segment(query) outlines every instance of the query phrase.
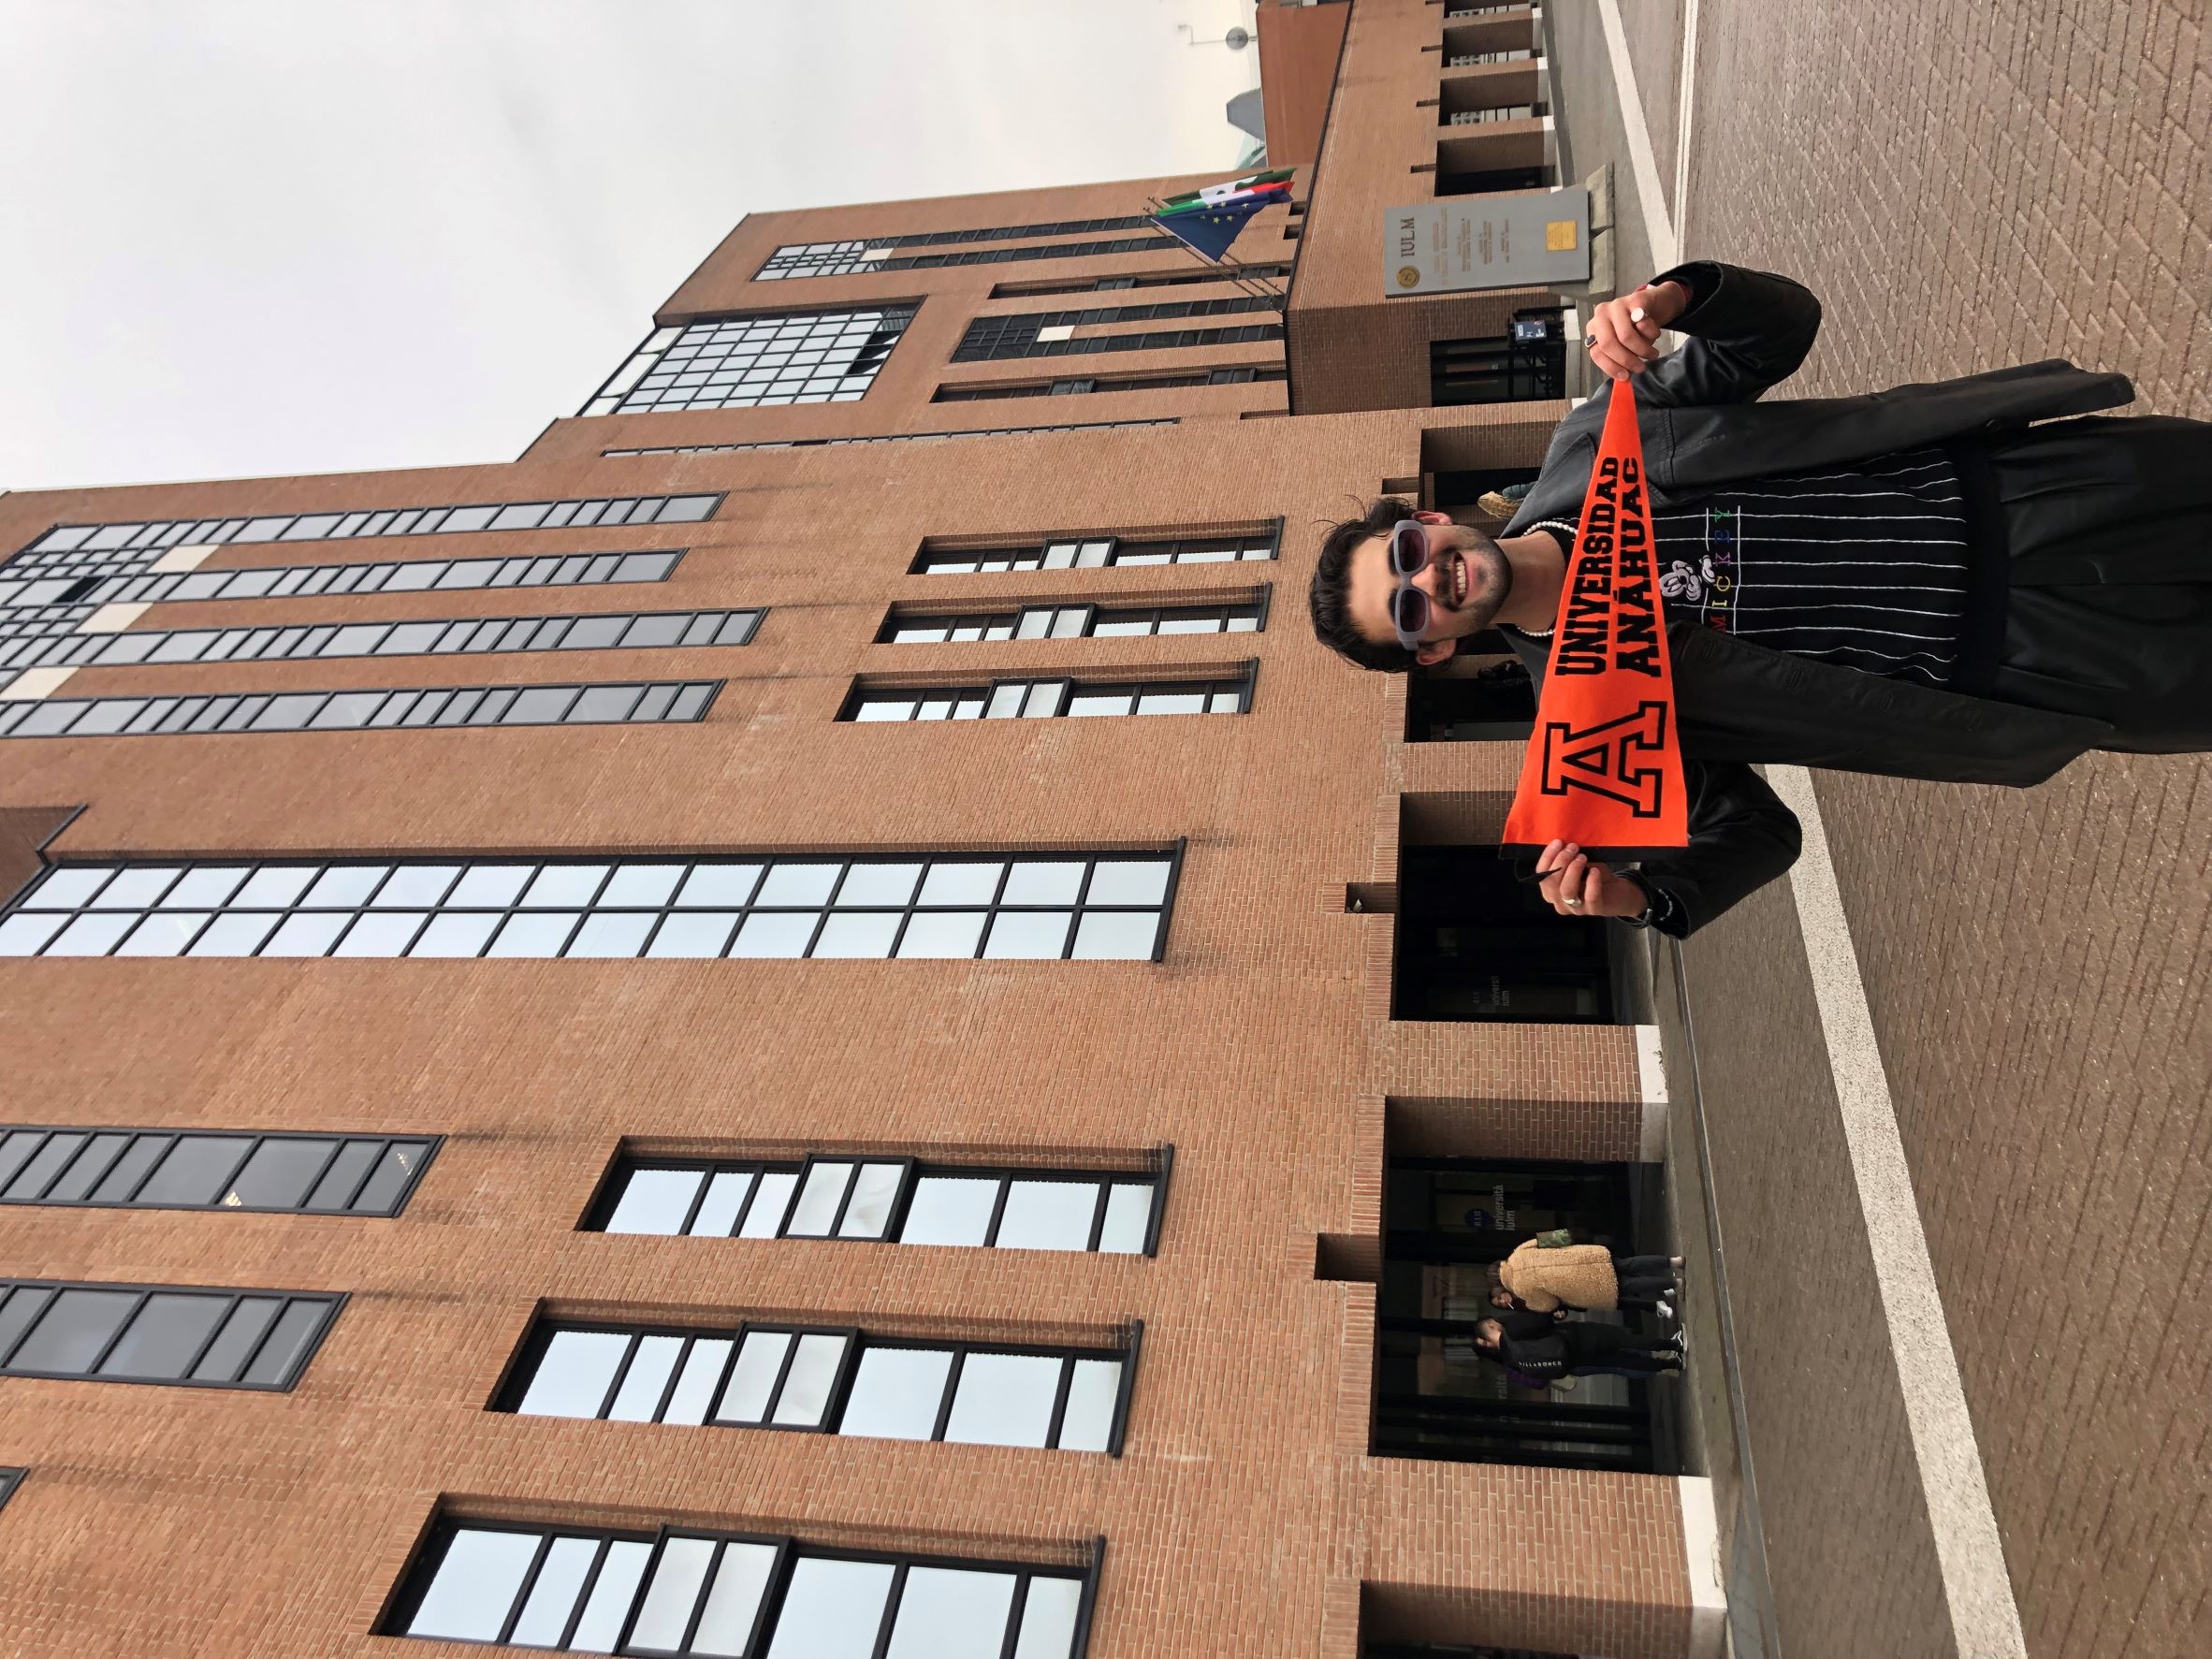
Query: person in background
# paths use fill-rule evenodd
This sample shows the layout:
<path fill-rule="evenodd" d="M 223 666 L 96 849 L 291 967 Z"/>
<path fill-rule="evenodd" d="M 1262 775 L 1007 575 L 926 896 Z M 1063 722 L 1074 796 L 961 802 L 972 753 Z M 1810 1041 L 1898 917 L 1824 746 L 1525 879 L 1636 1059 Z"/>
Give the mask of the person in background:
<path fill-rule="evenodd" d="M 1533 490 L 1535 480 L 1506 486 L 1501 489 L 1485 492 L 1477 501 L 1477 508 L 1484 515 L 1501 520 L 1507 520 L 1512 517 L 1520 503 Z"/>
<path fill-rule="evenodd" d="M 1492 1306 L 1519 1306 L 1544 1315 L 1563 1306 L 1588 1311 L 1652 1311 L 1671 1318 L 1681 1259 L 1652 1255 L 1615 1258 L 1606 1247 L 1594 1244 L 1547 1244 L 1541 1240 L 1529 1240 L 1519 1245 L 1507 1259 L 1489 1265 Z"/>
<path fill-rule="evenodd" d="M 1506 1331 L 1504 1317 L 1492 1317 L 1477 1322 L 1473 1339 L 1477 1350 L 1533 1382 L 1549 1383 L 1564 1377 L 1610 1375 L 1636 1377 L 1680 1372 L 1684 1342 L 1680 1331 L 1661 1343 L 1614 1326 L 1582 1321 L 1555 1323 L 1547 1331 L 1536 1329 L 1524 1335 Z M 1506 1316 L 1526 1321 L 1530 1315 Z M 1516 1331 L 1529 1329 L 1517 1323 Z"/>

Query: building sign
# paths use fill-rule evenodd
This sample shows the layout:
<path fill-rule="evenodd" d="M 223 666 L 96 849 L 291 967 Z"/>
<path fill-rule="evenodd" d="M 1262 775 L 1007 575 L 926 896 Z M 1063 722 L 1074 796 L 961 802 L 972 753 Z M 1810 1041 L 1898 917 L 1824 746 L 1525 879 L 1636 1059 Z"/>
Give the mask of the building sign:
<path fill-rule="evenodd" d="M 1458 197 L 1384 211 L 1383 269 L 1385 293 L 1393 296 L 1581 283 L 1591 278 L 1589 191 L 1579 186 L 1547 192 Z"/>

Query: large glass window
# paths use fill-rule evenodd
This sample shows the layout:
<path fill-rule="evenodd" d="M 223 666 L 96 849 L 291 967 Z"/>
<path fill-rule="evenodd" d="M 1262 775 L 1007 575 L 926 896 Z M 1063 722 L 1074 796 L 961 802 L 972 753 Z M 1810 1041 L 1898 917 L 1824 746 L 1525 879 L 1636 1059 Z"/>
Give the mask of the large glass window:
<path fill-rule="evenodd" d="M 905 233 L 874 238 L 779 246 L 755 274 L 756 282 L 951 266 L 1157 249 L 1161 239 L 1156 234 L 1113 241 L 1094 241 L 1040 247 L 983 247 L 954 254 L 917 254 L 901 250 L 975 243 L 1001 243 L 1025 239 L 1125 230 L 1153 230 L 1153 221 L 1145 214 L 959 230 Z"/>
<path fill-rule="evenodd" d="M 241 543 L 313 541 L 507 530 L 580 528 L 702 521 L 711 517 L 723 498 L 720 493 L 524 502 L 472 505 L 357 510 L 346 512 L 59 525 L 26 548 L 31 553 L 83 555 Z M 13 559 L 0 570 L 10 579 L 26 574 Z"/>
<path fill-rule="evenodd" d="M 1517 311 L 1506 334 L 1433 342 L 1430 348 L 1432 405 L 1451 406 L 1514 400 L 1548 400 L 1564 397 L 1565 330 L 1562 313 L 1555 306 Z"/>
<path fill-rule="evenodd" d="M 202 1209 L 387 1216 L 399 1214 L 437 1147 L 435 1139 L 367 1135 L 157 1129 L 0 1128 L 0 1203 Z"/>
<path fill-rule="evenodd" d="M 1373 1448 L 1379 1455 L 1652 1473 L 1673 1473 L 1681 1455 L 1673 1425 L 1679 1379 L 1583 1375 L 1544 1381 L 1511 1372 L 1475 1345 L 1477 1324 L 1492 1314 L 1488 1267 L 1555 1229 L 1622 1256 L 1665 1252 L 1661 1232 L 1665 1205 L 1656 1167 L 1392 1156 L 1386 1171 L 1382 1274 L 1378 1286 Z M 1572 1316 L 1603 1323 L 1637 1322 L 1657 1344 L 1665 1333 L 1652 1314 L 1600 1312 Z"/>
<path fill-rule="evenodd" d="M 16 665 L 95 666 L 563 650 L 736 646 L 749 643 L 763 614 L 755 609 L 640 613 L 575 613 L 479 618 L 338 622 L 170 631 L 150 630 L 65 636 Z"/>
<path fill-rule="evenodd" d="M 997 299 L 1091 292 L 1218 284 L 1225 280 L 1221 272 L 1208 269 L 1166 270 L 1104 276 L 1009 282 L 995 284 L 989 298 Z M 1290 263 L 1239 266 L 1238 276 L 1259 281 L 1288 279 L 1294 269 Z M 1293 215 L 1300 211 L 1303 204 L 1292 204 Z"/>
<path fill-rule="evenodd" d="M 343 1299 L 331 1294 L 181 1287 L 0 1280 L 0 1375 L 266 1390 L 289 1389 L 321 1341 Z"/>
<path fill-rule="evenodd" d="M 1264 528 L 1230 533 L 1204 533 L 1174 538 L 1125 538 L 1107 531 L 1051 535 L 1031 543 L 984 546 L 953 538 L 932 538 L 924 544 L 911 568 L 912 574 L 947 575 L 1270 560 L 1276 557 L 1281 530 L 1280 520 Z"/>
<path fill-rule="evenodd" d="M 396 560 L 366 563 L 268 565 L 210 570 L 192 568 L 193 559 L 171 559 L 185 535 L 241 540 L 249 520 L 235 519 L 63 528 L 0 566 L 0 683 L 33 664 L 83 662 L 68 652 L 103 646 L 115 635 L 85 635 L 82 631 L 98 608 L 108 604 L 502 588 L 664 581 L 683 556 L 683 549 L 452 560 Z M 720 497 L 658 498 L 611 503 L 631 517 L 642 507 L 663 520 L 706 517 Z M 376 522 L 419 524 L 418 514 L 355 514 L 324 530 L 336 536 L 352 518 L 363 521 L 358 535 L 373 534 Z M 125 545 L 110 545 L 92 531 L 129 531 Z M 578 503 L 531 503 L 531 512 L 550 514 Z M 610 502 L 582 503 L 596 513 L 610 509 Z"/>
<path fill-rule="evenodd" d="M 895 605 L 878 634 L 878 643 L 947 643 L 1258 632 L 1265 627 L 1270 589 L 1263 586 L 1246 597 L 1217 603 L 1109 606 L 1092 603 L 1030 604 L 989 612 L 951 614 Z"/>
<path fill-rule="evenodd" d="M 525 1416 L 555 1416 L 646 1422 L 767 1428 L 888 1438 L 1120 1453 L 1128 1402 L 1125 1379 L 1134 1365 L 1142 1328 L 1133 1325 L 1123 1341 L 1093 1347 L 1067 1348 L 887 1336 L 860 1330 L 747 1322 L 717 1331 L 546 1320 L 530 1335 L 502 1395 L 502 1408 Z"/>
<path fill-rule="evenodd" d="M 667 456 L 783 450 L 810 447 L 887 444 L 926 444 L 963 439 L 1180 425 L 1179 416 L 1067 423 L 999 428 L 808 438 L 667 446 L 604 448 L 604 457 Z"/>
<path fill-rule="evenodd" d="M 1006 383 L 968 382 L 939 386 L 932 395 L 934 403 L 1178 388 L 1197 386 L 1283 382 L 1288 371 L 1277 365 L 1261 364 L 1155 372 L 1118 376 L 1081 375 L 1047 381 Z"/>
<path fill-rule="evenodd" d="M 1521 882 L 1493 846 L 1409 845 L 1401 849 L 1391 1017 L 1410 1021 L 1498 1021 L 1568 1024 L 1613 1024 L 1625 999 L 1615 993 L 1613 953 L 1621 931 L 1604 920 L 1559 917 L 1542 899 L 1535 881 Z"/>
<path fill-rule="evenodd" d="M 655 958 L 1157 959 L 1164 943 L 1180 850 L 1155 854 L 766 856 L 763 858 L 498 860 L 477 858 L 89 864 L 53 867 L 0 914 L 0 956 L 331 956 Z"/>
<path fill-rule="evenodd" d="M 859 400 L 917 313 L 917 302 L 878 307 L 787 313 L 759 313 L 710 319 L 656 330 L 587 404 L 585 415 Z"/>
<path fill-rule="evenodd" d="M 1028 679 L 1003 678 L 960 687 L 883 684 L 880 677 L 858 680 L 838 718 L 854 723 L 1210 713 L 1239 714 L 1249 710 L 1253 680 L 1249 670 L 1234 677 L 1125 681 L 1086 681 L 1061 677 Z"/>
<path fill-rule="evenodd" d="M 1280 311 L 1283 301 L 1279 297 L 1244 295 L 1231 298 L 984 316 L 971 321 L 951 357 L 953 362 L 989 361 L 1119 351 L 1163 349 L 1186 346 L 1259 342 L 1284 338 L 1281 323 L 1226 327 L 1152 330 L 1075 336 L 1072 330 L 1142 321 L 1183 319 Z"/>
<path fill-rule="evenodd" d="M 909 1157 L 819 1154 L 797 1162 L 624 1157 L 617 1163 L 586 1226 L 611 1233 L 726 1238 L 819 1238 L 955 1246 L 1150 1254 L 1156 1245 L 1172 1149 L 1156 1151 L 1149 1170 L 1106 1171 L 924 1163 Z"/>
<path fill-rule="evenodd" d="M 447 1519 L 434 1527 L 382 1630 L 386 1635 L 627 1654 L 735 1656 L 740 1659 L 1079 1659 L 1084 1650 L 1099 1550 L 1087 1569 L 894 1553 L 825 1550 L 791 1537 L 669 1527 L 654 1532 L 623 1532 Z"/>
<path fill-rule="evenodd" d="M 723 681 L 618 682 L 209 694 L 0 701 L 0 737 L 40 737 L 556 725 L 690 722 L 704 717 Z"/>

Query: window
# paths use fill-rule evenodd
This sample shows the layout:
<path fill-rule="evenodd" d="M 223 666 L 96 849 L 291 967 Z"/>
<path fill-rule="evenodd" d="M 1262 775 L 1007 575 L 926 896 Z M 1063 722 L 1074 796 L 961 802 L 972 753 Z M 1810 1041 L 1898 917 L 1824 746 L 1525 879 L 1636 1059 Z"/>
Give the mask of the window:
<path fill-rule="evenodd" d="M 1119 1456 L 1142 1324 L 1110 1346 L 1072 1348 L 885 1336 L 850 1328 L 819 1328 L 748 1321 L 716 1331 L 543 1320 L 530 1335 L 501 1395 L 501 1408 L 521 1415 L 691 1425 L 744 1426 L 885 1438 L 1100 1452 Z"/>
<path fill-rule="evenodd" d="M 66 865 L 51 868 L 0 915 L 0 956 L 107 956 L 727 958 L 849 957 L 1158 960 L 1182 853 L 1180 846 L 1157 853 L 666 859 L 242 861 Z"/>
<path fill-rule="evenodd" d="M 1088 278 L 996 284 L 989 297 L 994 299 L 1041 297 L 1053 295 L 1223 283 L 1226 279 L 1220 271 L 1209 269 L 1184 269 Z M 1289 264 L 1241 265 L 1238 276 L 1262 281 L 1288 279 L 1295 269 Z M 1304 204 L 1293 203 L 1289 212 L 1298 214 Z"/>
<path fill-rule="evenodd" d="M 902 255 L 897 250 L 1122 230 L 1150 230 L 1154 223 L 1148 213 L 1114 217 L 975 229 L 897 234 L 870 239 L 779 246 L 752 280 L 767 281 L 914 269 L 1157 248 L 1157 234 L 1120 241 L 1079 243 L 1040 248 L 988 248 L 957 255 Z"/>
<path fill-rule="evenodd" d="M 116 551 L 165 551 L 172 547 L 283 541 L 287 542 L 461 532 L 489 530 L 577 528 L 699 521 L 711 518 L 724 497 L 715 494 L 501 503 L 469 506 L 364 510 L 342 513 L 57 526 L 29 546 L 28 553 L 93 555 Z M 20 556 L 2 568 L 8 576 L 18 575 Z"/>
<path fill-rule="evenodd" d="M 19 1467 L 0 1467 L 0 1507 L 4 1507 L 27 1473 L 25 1469 Z"/>
<path fill-rule="evenodd" d="M 78 596 L 66 603 L 32 604 L 22 597 L 55 587 L 54 580 L 0 581 L 0 669 L 14 669 L 56 660 L 83 642 L 77 630 L 100 604 L 370 593 L 664 581 L 675 572 L 683 550 L 624 554 L 609 553 L 455 560 L 404 560 L 365 564 L 264 566 L 227 570 L 151 573 L 145 555 L 122 555 L 109 561 L 104 575 L 78 578 L 65 588 Z M 22 555 L 17 565 L 40 556 Z"/>
<path fill-rule="evenodd" d="M 1434 194 L 1439 197 L 1456 195 L 1479 195 L 1550 189 L 1554 186 L 1553 169 L 1545 166 L 1466 170 L 1439 163 L 1434 177 Z"/>
<path fill-rule="evenodd" d="M 618 1161 L 584 1230 L 667 1236 L 857 1240 L 946 1246 L 1150 1255 L 1156 1247 L 1173 1149 L 1162 1146 L 1152 1154 L 1148 1170 L 1113 1171 L 936 1164 L 897 1157 L 812 1155 L 797 1162 L 624 1157 Z"/>
<path fill-rule="evenodd" d="M 1485 124 L 1499 122 L 1535 119 L 1547 113 L 1547 107 L 1539 104 L 1495 106 L 1460 109 L 1449 112 L 1444 124 L 1459 126 Z"/>
<path fill-rule="evenodd" d="M 200 1209 L 387 1216 L 399 1215 L 439 1144 L 436 1139 L 310 1133 L 0 1127 L 0 1203 L 172 1209 Z"/>
<path fill-rule="evenodd" d="M 1557 398 L 1564 396 L 1564 332 L 1557 307 L 1517 312 L 1508 334 L 1431 342 L 1431 401 L 1435 407 Z"/>
<path fill-rule="evenodd" d="M 51 642 L 33 662 L 52 665 L 114 666 L 151 663 L 298 660 L 302 659 L 671 647 L 740 646 L 749 642 L 763 615 L 759 610 L 640 613 L 568 613 L 506 618 L 331 623 L 173 631 L 141 631 L 74 635 Z"/>
<path fill-rule="evenodd" d="M 968 686 L 897 686 L 866 677 L 857 680 L 838 719 L 859 723 L 1175 714 L 1240 714 L 1249 711 L 1255 665 L 1248 665 L 1241 676 L 1199 679 L 1090 681 L 1064 677 L 1001 678 Z"/>
<path fill-rule="evenodd" d="M 658 1532 L 621 1532 L 447 1519 L 434 1526 L 382 1629 L 387 1635 L 587 1652 L 774 1659 L 883 1655 L 904 1659 L 1013 1653 L 1017 1659 L 1079 1659 L 1084 1649 L 1102 1540 L 1091 1550 L 1088 1569 L 817 1548 L 790 1537 L 662 1526 Z"/>
<path fill-rule="evenodd" d="M 179 695 L 0 702 L 0 737 L 42 737 L 577 724 L 691 722 L 704 717 L 723 681 L 642 682 Z"/>
<path fill-rule="evenodd" d="M 1096 376 L 1027 383 L 970 383 L 939 386 L 932 401 L 941 402 L 1161 389 L 1221 385 L 1282 382 L 1288 377 L 1282 366 L 1246 365 L 1215 369 L 1112 378 Z"/>
<path fill-rule="evenodd" d="M 1475 1021 L 1614 1024 L 1626 998 L 1615 992 L 1614 928 L 1602 919 L 1561 917 L 1543 902 L 1535 883 L 1520 881 L 1493 845 L 1406 845 L 1401 850 L 1391 1018 L 1403 1021 Z"/>
<path fill-rule="evenodd" d="M 332 1294 L 179 1287 L 0 1280 L 0 1375 L 279 1390 L 292 1388 L 344 1299 Z"/>
<path fill-rule="evenodd" d="M 948 575 L 1108 567 L 1271 560 L 1276 557 L 1281 530 L 1280 519 L 1262 530 L 1159 540 L 1119 537 L 1110 532 L 1087 532 L 1048 537 L 1039 543 L 984 548 L 936 537 L 925 542 L 911 569 L 913 574 Z"/>
<path fill-rule="evenodd" d="M 587 404 L 584 415 L 859 400 L 918 311 L 917 301 L 870 308 L 728 316 L 657 329 Z"/>
<path fill-rule="evenodd" d="M 1418 672 L 1407 677 L 1405 741 L 1525 741 L 1532 732 L 1536 709 L 1534 682 L 1518 658 L 1506 654 L 1470 674 L 1445 676 Z M 1463 640 L 1453 661 L 1477 663 L 1484 643 L 1478 635 Z"/>
<path fill-rule="evenodd" d="M 1157 320 L 1280 311 L 1280 298 L 1244 295 L 1232 298 L 979 317 L 969 324 L 951 360 L 964 362 L 1210 344 L 1246 343 L 1284 337 L 1280 324 L 1221 329 L 1187 329 L 1070 338 L 1064 332 L 1074 327 Z"/>
<path fill-rule="evenodd" d="M 1680 1438 L 1671 1418 L 1678 1383 L 1662 1377 L 1581 1376 L 1571 1390 L 1510 1371 L 1474 1345 L 1475 1324 L 1492 1314 L 1488 1268 L 1530 1240 L 1562 1228 L 1621 1257 L 1666 1252 L 1664 1239 L 1637 1230 L 1637 1217 L 1663 1217 L 1666 1210 L 1657 1166 L 1391 1155 L 1385 1164 L 1382 1264 L 1377 1288 L 1370 1450 L 1381 1456 L 1662 1474 L 1679 1473 Z M 1592 1322 L 1638 1328 L 1660 1340 L 1652 1313 L 1580 1315 Z"/>
<path fill-rule="evenodd" d="M 878 643 L 942 643 L 1257 632 L 1264 628 L 1270 590 L 1263 585 L 1249 598 L 1226 602 L 1106 608 L 1095 604 L 1035 604 L 980 614 L 937 614 L 895 606 L 877 635 Z"/>
<path fill-rule="evenodd" d="M 604 457 L 663 456 L 785 450 L 807 447 L 909 443 L 923 444 L 983 437 L 1016 436 L 1069 431 L 1173 426 L 1181 424 L 1176 416 L 1122 420 L 936 431 L 926 431 L 660 447 L 609 448 L 601 452 Z"/>
<path fill-rule="evenodd" d="M 217 534 L 245 527 L 245 519 L 113 527 L 67 527 L 0 566 L 0 677 L 39 662 L 59 662 L 85 642 L 79 630 L 104 604 L 515 587 L 560 586 L 666 580 L 683 556 L 683 550 L 457 560 L 418 560 L 351 564 L 276 565 L 221 570 L 162 571 L 155 566 L 184 533 Z M 132 531 L 129 548 L 78 546 L 75 539 L 109 528 Z M 365 520 L 360 534 L 371 534 L 373 521 L 415 517 L 387 514 L 348 516 Z M 720 497 L 677 498 L 709 510 Z M 40 551 L 58 536 L 72 546 Z M 688 506 L 689 517 L 706 516 Z"/>

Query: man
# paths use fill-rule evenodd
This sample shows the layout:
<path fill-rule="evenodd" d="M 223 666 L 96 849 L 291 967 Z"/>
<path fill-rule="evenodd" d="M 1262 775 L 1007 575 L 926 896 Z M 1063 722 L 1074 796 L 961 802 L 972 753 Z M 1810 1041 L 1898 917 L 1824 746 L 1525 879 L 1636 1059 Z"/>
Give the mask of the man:
<path fill-rule="evenodd" d="M 1538 1385 L 1564 1376 L 1597 1375 L 1646 1376 L 1681 1370 L 1685 1340 L 1680 1327 L 1673 1335 L 1656 1343 L 1647 1336 L 1616 1326 L 1587 1322 L 1549 1324 L 1541 1315 L 1507 1314 L 1487 1317 L 1477 1323 L 1473 1340 L 1477 1349 Z"/>
<path fill-rule="evenodd" d="M 1634 374 L 1690 799 L 1690 846 L 1619 874 L 1556 841 L 1536 861 L 1544 897 L 1564 916 L 1612 916 L 1684 937 L 1786 869 L 1799 850 L 1797 822 L 1749 766 L 1784 763 L 1926 779 L 2033 786 L 2088 749 L 2197 753 L 2212 748 L 2212 426 L 2176 418 L 2077 418 L 2132 400 L 2129 382 L 2055 360 L 1864 397 L 1759 404 L 1754 400 L 1799 367 L 1817 334 L 1821 308 L 1809 291 L 1784 277 L 1697 261 L 1596 309 L 1585 343 L 1609 384 L 1558 426 L 1538 477 L 1497 539 L 1388 498 L 1326 537 L 1309 595 L 1317 637 L 1361 666 L 1396 672 L 1446 661 L 1467 635 L 1494 625 L 1540 683 L 1565 566 L 1613 381 Z M 1684 350 L 1662 357 L 1655 342 L 1669 326 L 1688 338 Z"/>

